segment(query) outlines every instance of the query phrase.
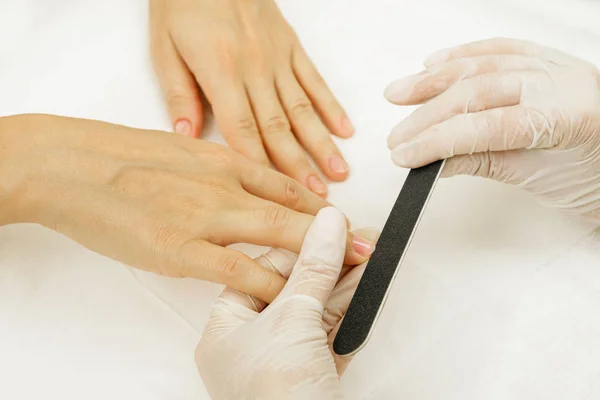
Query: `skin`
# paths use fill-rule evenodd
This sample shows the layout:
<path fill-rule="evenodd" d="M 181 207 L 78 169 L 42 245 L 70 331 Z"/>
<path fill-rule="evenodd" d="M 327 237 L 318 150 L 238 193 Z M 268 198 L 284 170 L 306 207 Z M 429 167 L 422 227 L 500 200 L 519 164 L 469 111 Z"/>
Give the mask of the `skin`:
<path fill-rule="evenodd" d="M 264 303 L 229 288 L 225 289 L 211 310 L 211 316 L 196 350 L 196 362 L 208 392 L 215 399 L 254 398 L 268 399 L 309 398 L 343 399 L 340 378 L 353 357 L 339 357 L 333 351 L 331 346 L 357 285 L 365 269 L 366 263 L 351 269 L 342 265 L 345 230 L 343 217 L 336 209 L 322 209 L 306 236 L 300 256 L 278 249 L 271 249 L 267 254 L 255 259 L 262 265 L 277 271 L 288 280 L 286 286 L 274 302 L 266 308 Z M 379 235 L 374 230 L 356 231 L 376 242 Z"/>
<path fill-rule="evenodd" d="M 20 222 L 37 223 L 66 235 L 89 249 L 134 267 L 172 277 L 189 277 L 221 283 L 269 302 L 273 300 L 285 283 L 285 279 L 261 266 L 243 254 L 224 247 L 239 242 L 279 247 L 295 252 L 299 251 L 304 237 L 316 213 L 328 204 L 294 180 L 269 168 L 251 162 L 237 153 L 220 145 L 158 131 L 140 130 L 101 122 L 44 115 L 22 115 L 0 118 L 0 226 Z M 372 243 L 348 233 L 346 262 L 355 265 L 361 263 L 372 251 Z"/>
<path fill-rule="evenodd" d="M 253 161 L 266 165 L 273 164 L 278 170 L 302 183 L 319 196 L 326 197 L 327 188 L 316 169 L 310 165 L 307 151 L 321 171 L 329 180 L 342 181 L 348 176 L 349 168 L 331 137 L 332 134 L 345 139 L 353 135 L 354 129 L 346 114 L 303 49 L 299 40 L 273 0 L 150 0 L 150 13 L 151 52 L 154 66 L 166 100 L 175 131 L 183 135 L 197 138 L 201 134 L 204 108 L 200 97 L 204 95 L 212 107 L 218 127 L 231 147 Z"/>

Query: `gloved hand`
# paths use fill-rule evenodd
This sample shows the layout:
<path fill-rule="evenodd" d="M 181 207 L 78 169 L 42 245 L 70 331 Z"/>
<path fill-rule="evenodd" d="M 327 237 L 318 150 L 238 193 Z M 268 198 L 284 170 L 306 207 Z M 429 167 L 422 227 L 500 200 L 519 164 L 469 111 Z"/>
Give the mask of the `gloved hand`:
<path fill-rule="evenodd" d="M 213 306 L 211 316 L 196 352 L 196 361 L 207 390 L 213 399 L 338 399 L 343 398 L 339 380 L 350 358 L 339 358 L 329 348 L 366 265 L 342 269 L 346 233 L 344 216 L 334 208 L 328 207 L 319 211 L 306 236 L 299 256 L 279 249 L 272 250 L 256 260 L 266 267 L 277 270 L 285 277 L 291 276 L 279 296 L 266 308 L 263 302 L 227 287 Z M 378 236 L 375 232 L 363 231 L 362 234 L 375 241 Z"/>
<path fill-rule="evenodd" d="M 393 129 L 388 141 L 394 163 L 409 168 L 419 167 L 439 159 L 448 159 L 442 176 L 462 174 L 477 175 L 516 185 L 536 195 L 541 201 L 566 213 L 579 215 L 600 224 L 600 74 L 593 65 L 555 50 L 528 42 L 508 39 L 491 39 L 439 51 L 425 61 L 425 71 L 392 83 L 386 90 L 388 100 L 399 105 L 424 104 Z"/>
<path fill-rule="evenodd" d="M 309 162 L 305 149 L 328 178 L 337 181 L 345 180 L 348 175 L 348 166 L 331 138 L 331 133 L 343 138 L 351 137 L 354 130 L 346 114 L 303 49 L 298 38 L 283 16 L 274 0 L 150 0 L 150 25 L 153 62 L 169 107 L 175 130 L 187 136 L 198 137 L 202 126 L 201 90 L 212 106 L 217 124 L 230 146 L 254 161 L 268 165 L 270 161 L 283 173 L 301 182 L 318 195 L 326 196 L 327 188 Z"/>

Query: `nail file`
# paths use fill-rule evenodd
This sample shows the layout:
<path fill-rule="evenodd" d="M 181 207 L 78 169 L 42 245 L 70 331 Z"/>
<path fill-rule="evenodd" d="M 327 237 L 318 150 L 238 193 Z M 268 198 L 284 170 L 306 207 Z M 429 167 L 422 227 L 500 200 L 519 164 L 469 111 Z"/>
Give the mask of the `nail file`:
<path fill-rule="evenodd" d="M 381 313 L 393 282 L 402 262 L 444 165 L 444 159 L 428 165 L 410 170 L 378 240 L 375 250 L 370 258 L 333 343 L 333 349 L 336 354 L 343 356 L 352 356 L 365 346 Z"/>

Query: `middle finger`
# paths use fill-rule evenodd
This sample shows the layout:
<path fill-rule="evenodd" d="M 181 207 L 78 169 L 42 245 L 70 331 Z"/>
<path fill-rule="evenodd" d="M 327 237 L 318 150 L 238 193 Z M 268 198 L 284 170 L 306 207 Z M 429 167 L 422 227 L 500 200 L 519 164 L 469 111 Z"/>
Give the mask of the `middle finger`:
<path fill-rule="evenodd" d="M 278 92 L 292 126 L 300 143 L 305 147 L 328 178 L 338 181 L 344 180 L 348 176 L 349 168 L 331 137 L 331 133 L 325 126 L 313 106 L 309 98 L 301 87 L 292 71 L 281 71 L 277 74 L 276 83 Z"/>
<path fill-rule="evenodd" d="M 327 188 L 318 176 L 317 172 L 312 168 L 305 153 L 292 133 L 287 117 L 281 105 L 272 80 L 268 78 L 262 77 L 247 82 L 249 96 L 261 133 L 265 147 L 273 164 L 283 173 L 303 183 L 312 191 L 321 196 L 326 196 Z"/>

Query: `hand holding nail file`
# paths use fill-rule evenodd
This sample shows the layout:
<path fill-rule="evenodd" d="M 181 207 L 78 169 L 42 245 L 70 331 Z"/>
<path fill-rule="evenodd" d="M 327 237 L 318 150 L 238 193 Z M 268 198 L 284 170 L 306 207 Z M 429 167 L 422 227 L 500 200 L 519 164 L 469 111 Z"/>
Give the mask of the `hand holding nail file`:
<path fill-rule="evenodd" d="M 370 336 L 387 298 L 390 288 L 403 260 L 426 206 L 444 165 L 444 159 L 425 166 L 411 170 L 408 175 L 383 229 L 374 252 L 369 261 L 333 343 L 333 349 L 336 354 L 344 356 L 349 356 L 354 354 L 364 347 Z"/>

